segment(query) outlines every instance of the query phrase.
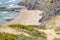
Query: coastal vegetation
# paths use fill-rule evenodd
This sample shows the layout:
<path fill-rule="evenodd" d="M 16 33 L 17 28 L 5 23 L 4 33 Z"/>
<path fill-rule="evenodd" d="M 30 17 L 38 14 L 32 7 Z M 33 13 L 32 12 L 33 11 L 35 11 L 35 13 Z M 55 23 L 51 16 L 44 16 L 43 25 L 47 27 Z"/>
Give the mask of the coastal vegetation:
<path fill-rule="evenodd" d="M 40 27 L 39 25 L 27 25 L 15 24 L 10 24 L 12 25 L 8 25 L 8 26 L 16 29 L 24 32 L 29 34 L 33 37 L 37 38 L 39 40 L 46 40 L 47 39 L 47 35 L 43 32 L 42 32 L 35 30 L 35 28 L 40 29 Z M 42 29 L 46 29 L 41 25 L 42 28 L 41 29 L 44 28 Z"/>
<path fill-rule="evenodd" d="M 52 40 L 60 40 L 60 38 L 55 38 Z"/>
<path fill-rule="evenodd" d="M 4 33 L 0 33 L 0 40 L 16 40 L 17 36 L 12 34 Z"/>
<path fill-rule="evenodd" d="M 22 34 L 19 35 L 15 34 L 3 33 L 0 32 L 0 40 L 46 40 L 47 37 L 45 33 L 36 31 L 34 30 L 32 30 L 30 31 L 32 35 L 29 37 Z"/>
<path fill-rule="evenodd" d="M 56 13 L 59 15 L 60 15 L 60 10 Z"/>
<path fill-rule="evenodd" d="M 29 37 L 22 35 L 17 35 L 5 33 L 0 33 L 0 40 L 38 40 L 31 37 Z"/>
<path fill-rule="evenodd" d="M 56 34 L 60 34 L 60 26 L 55 29 Z"/>
<path fill-rule="evenodd" d="M 60 36 L 59 38 L 60 34 L 60 26 L 58 26 L 60 23 L 59 19 L 60 21 L 60 1 L 58 0 L 20 0 L 22 1 L 18 0 L 19 1 L 15 0 L 11 0 L 4 2 L 6 1 L 2 2 L 3 0 L 0 2 L 0 40 L 60 40 Z M 27 23 L 25 24 L 32 24 L 30 23 L 35 24 L 37 25 L 23 25 L 23 24 Z M 21 24 L 12 24 L 14 23 L 23 23 Z M 40 23 L 43 25 L 39 25 Z M 21 14 L 23 15 L 19 15 L 20 14 Z M 11 25 L 6 25 L 9 24 Z M 45 25 L 42 24 L 47 24 Z M 19 17 L 21 16 L 21 18 Z"/>
<path fill-rule="evenodd" d="M 56 31 L 60 31 L 60 27 L 58 27 L 54 30 Z"/>
<path fill-rule="evenodd" d="M 23 28 L 23 29 L 26 28 L 24 29 L 31 28 L 37 28 L 42 29 L 46 29 L 46 26 L 44 25 L 28 25 L 16 24 L 11 24 L 7 26 L 12 27 Z"/>

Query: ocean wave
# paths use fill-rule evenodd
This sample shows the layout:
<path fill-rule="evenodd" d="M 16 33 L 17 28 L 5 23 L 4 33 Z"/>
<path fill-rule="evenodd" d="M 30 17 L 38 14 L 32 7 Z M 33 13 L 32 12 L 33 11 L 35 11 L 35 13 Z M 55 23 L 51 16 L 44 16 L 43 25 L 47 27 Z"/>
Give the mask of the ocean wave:
<path fill-rule="evenodd" d="M 9 13 L 6 11 L 4 12 L 0 12 L 3 13 Z"/>
<path fill-rule="evenodd" d="M 15 5 L 17 6 L 17 3 L 22 0 L 17 0 L 19 1 L 15 0 L 9 0 L 7 1 L 2 3 L 1 1 L 0 3 L 0 7 L 11 7 Z"/>
<path fill-rule="evenodd" d="M 10 0 L 7 2 L 15 2 L 17 0 Z"/>
<path fill-rule="evenodd" d="M 15 3 L 17 1 L 15 0 L 10 0 L 6 2 L 4 3 Z"/>
<path fill-rule="evenodd" d="M 10 4 L 9 7 L 13 7 L 14 5 L 15 4 Z"/>

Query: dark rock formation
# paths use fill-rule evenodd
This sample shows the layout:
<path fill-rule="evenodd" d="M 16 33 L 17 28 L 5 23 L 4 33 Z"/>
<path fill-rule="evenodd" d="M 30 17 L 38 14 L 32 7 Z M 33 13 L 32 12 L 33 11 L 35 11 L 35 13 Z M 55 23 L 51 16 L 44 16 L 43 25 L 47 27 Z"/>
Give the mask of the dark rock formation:
<path fill-rule="evenodd" d="M 0 7 L 0 11 L 20 11 L 21 9 L 25 9 L 25 7 L 21 6 L 23 7 L 14 7 L 8 8 L 4 7 Z"/>
<path fill-rule="evenodd" d="M 44 23 L 48 22 L 50 19 L 55 18 L 53 17 L 60 15 L 58 13 L 60 10 L 60 1 L 58 0 L 52 0 L 52 2 L 51 2 L 53 6 L 50 7 L 46 13 L 42 18 L 42 19 L 39 20 L 39 22 Z"/>
<path fill-rule="evenodd" d="M 28 9 L 31 9 L 42 10 L 47 2 L 49 1 L 47 0 L 32 0 L 28 1 L 30 0 L 26 1 L 28 0 L 23 1 L 23 0 L 19 2 L 18 5 L 20 5 L 24 6 Z"/>
<path fill-rule="evenodd" d="M 5 7 L 0 7 L 0 11 L 6 11 L 9 10 Z"/>
<path fill-rule="evenodd" d="M 13 20 L 15 19 L 6 19 L 7 22 L 8 20 L 8 22 Z"/>
<path fill-rule="evenodd" d="M 44 23 L 48 22 L 48 21 L 58 15 L 57 13 L 59 9 L 60 11 L 60 0 L 52 0 L 50 1 L 51 5 L 52 6 L 48 6 L 48 9 L 46 6 L 47 9 L 46 14 L 42 17 L 43 18 L 39 20 L 39 22 Z M 46 5 L 46 3 L 47 5 L 49 0 L 34 0 L 26 1 L 28 0 L 23 1 L 23 0 L 17 4 L 20 5 L 24 6 L 28 9 L 35 10 L 44 10 L 44 9 Z"/>

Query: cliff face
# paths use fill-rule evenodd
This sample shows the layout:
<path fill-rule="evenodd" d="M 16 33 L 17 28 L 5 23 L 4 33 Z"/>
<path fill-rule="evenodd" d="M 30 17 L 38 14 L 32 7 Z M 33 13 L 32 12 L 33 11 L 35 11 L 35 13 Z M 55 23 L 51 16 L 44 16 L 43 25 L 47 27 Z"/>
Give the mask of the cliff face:
<path fill-rule="evenodd" d="M 43 23 L 47 21 L 48 21 L 56 16 L 57 16 L 57 11 L 60 10 L 60 0 L 22 0 L 22 1 L 17 4 L 25 6 L 27 9 L 32 9 L 36 10 L 34 9 L 39 10 L 44 10 L 44 7 L 46 11 L 44 13 L 46 12 L 46 13 L 42 18 L 42 19 L 38 21 L 41 21 Z M 50 1 L 50 5 L 47 3 Z M 46 6 L 48 4 L 48 9 Z M 47 9 L 48 10 L 46 10 L 46 9 Z"/>
<path fill-rule="evenodd" d="M 52 0 L 51 2 L 51 6 L 47 9 L 46 14 L 42 17 L 43 18 L 39 20 L 39 22 L 44 23 L 48 22 L 50 20 L 55 17 L 59 15 L 58 12 L 60 12 L 60 0 Z"/>
<path fill-rule="evenodd" d="M 47 4 L 48 0 L 23 0 L 19 2 L 18 5 L 22 5 L 26 7 L 28 9 L 35 9 L 42 10 L 46 4 Z"/>

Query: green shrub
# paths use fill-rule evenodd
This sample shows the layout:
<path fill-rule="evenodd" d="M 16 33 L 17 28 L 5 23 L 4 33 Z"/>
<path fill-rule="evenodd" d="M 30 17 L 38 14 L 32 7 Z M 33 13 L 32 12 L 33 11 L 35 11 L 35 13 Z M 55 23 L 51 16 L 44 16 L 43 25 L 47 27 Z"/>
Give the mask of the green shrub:
<path fill-rule="evenodd" d="M 0 40 L 16 40 L 17 38 L 17 36 L 12 34 L 4 33 L 0 33 Z"/>
<path fill-rule="evenodd" d="M 12 24 L 7 26 L 13 27 L 24 28 L 28 29 L 27 28 L 29 27 L 30 28 L 37 28 L 42 29 L 46 29 L 45 25 L 26 25 L 16 24 Z"/>
<path fill-rule="evenodd" d="M 41 29 L 46 29 L 45 25 L 28 25 L 28 27 L 33 27 Z"/>
<path fill-rule="evenodd" d="M 22 35 L 24 34 L 18 35 L 11 34 L 5 33 L 0 33 L 0 40 L 42 40 L 44 39 L 41 37 L 38 39 L 38 37 L 29 37 Z M 46 40 L 45 38 L 44 40 Z M 41 38 L 42 38 L 43 39 L 41 39 Z"/>
<path fill-rule="evenodd" d="M 60 35 L 60 27 L 57 27 L 55 30 L 56 34 Z"/>
<path fill-rule="evenodd" d="M 40 29 L 46 29 L 46 25 L 40 25 Z"/>
<path fill-rule="evenodd" d="M 13 27 L 19 29 L 24 29 L 30 32 L 30 36 L 31 35 L 35 37 L 40 37 L 38 38 L 46 39 L 47 38 L 45 33 L 41 32 L 38 31 L 33 28 L 45 29 L 45 25 L 39 25 L 41 26 L 37 25 L 24 25 L 16 24 L 12 24 L 8 26 Z"/>
<path fill-rule="evenodd" d="M 31 31 L 33 36 L 40 37 L 44 39 L 46 39 L 46 34 L 43 32 L 39 32 L 35 30 L 33 31 L 34 30 Z"/>
<path fill-rule="evenodd" d="M 60 27 L 58 27 L 54 30 L 56 31 L 60 31 Z"/>

